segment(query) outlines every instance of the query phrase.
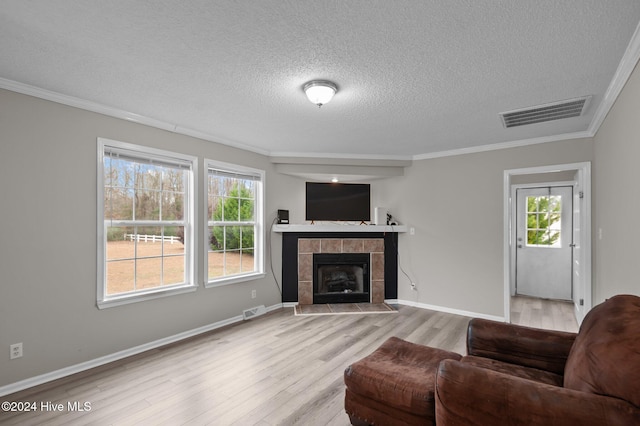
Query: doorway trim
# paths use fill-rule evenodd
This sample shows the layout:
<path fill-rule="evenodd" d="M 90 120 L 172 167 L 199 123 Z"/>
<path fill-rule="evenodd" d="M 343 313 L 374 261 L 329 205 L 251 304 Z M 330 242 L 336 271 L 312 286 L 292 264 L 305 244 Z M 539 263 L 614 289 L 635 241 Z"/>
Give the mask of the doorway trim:
<path fill-rule="evenodd" d="M 574 310 L 578 324 L 582 322 L 583 317 L 592 308 L 592 272 L 591 209 L 591 163 L 587 162 L 575 163 L 515 169 L 505 170 L 503 176 L 503 272 L 504 286 L 504 317 L 506 322 L 510 322 L 510 306 L 512 282 L 512 261 L 514 261 L 512 246 L 512 236 L 515 231 L 515 223 L 513 223 L 513 214 L 516 200 L 512 195 L 512 177 L 522 175 L 533 175 L 556 172 L 571 171 L 577 171 L 574 187 L 583 194 L 580 210 L 580 239 L 582 243 L 580 259 L 575 259 L 572 267 L 577 268 L 577 272 L 582 279 L 582 286 L 573 294 Z M 583 298 L 583 306 L 578 302 Z M 543 184 L 549 186 L 548 182 Z"/>

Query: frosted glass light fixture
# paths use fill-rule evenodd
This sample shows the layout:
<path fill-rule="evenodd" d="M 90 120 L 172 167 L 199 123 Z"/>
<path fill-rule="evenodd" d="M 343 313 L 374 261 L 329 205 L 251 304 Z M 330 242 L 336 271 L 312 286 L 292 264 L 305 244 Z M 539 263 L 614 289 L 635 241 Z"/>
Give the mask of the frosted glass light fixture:
<path fill-rule="evenodd" d="M 318 80 L 314 80 L 307 83 L 302 87 L 307 96 L 310 101 L 319 107 L 329 102 L 337 91 L 337 87 L 334 83 L 327 81 Z"/>

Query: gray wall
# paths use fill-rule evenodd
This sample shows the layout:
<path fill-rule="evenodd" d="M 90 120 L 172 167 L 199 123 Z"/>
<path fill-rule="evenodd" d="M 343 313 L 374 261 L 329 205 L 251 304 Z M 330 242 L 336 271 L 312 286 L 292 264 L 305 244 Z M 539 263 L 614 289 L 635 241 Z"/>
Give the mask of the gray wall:
<path fill-rule="evenodd" d="M 280 295 L 271 276 L 267 257 L 265 279 L 210 289 L 199 288 L 196 292 L 101 310 L 96 309 L 96 190 L 97 136 L 200 156 L 200 179 L 204 173 L 201 159 L 205 157 L 266 170 L 266 215 L 269 226 L 276 212 L 285 203 L 295 179 L 275 173 L 269 159 L 260 155 L 196 139 L 6 91 L 0 89 L 0 175 L 1 195 L 0 214 L 2 225 L 0 244 L 0 386 L 80 363 L 240 315 L 242 310 L 261 304 L 268 306 L 280 303 Z M 9 360 L 9 344 L 24 342 L 24 358 Z M 257 299 L 251 299 L 251 289 L 257 289 Z M 275 240 L 275 252 L 280 254 L 279 241 Z M 198 283 L 203 283 L 203 273 L 198 271 Z M 205 228 L 200 224 L 197 234 L 202 235 Z"/>
<path fill-rule="evenodd" d="M 418 292 L 411 290 L 409 279 L 401 272 L 399 278 L 399 299 L 446 308 L 504 317 L 503 240 L 503 171 L 509 169 L 588 161 L 592 161 L 592 139 L 578 139 L 502 150 L 416 161 L 403 177 L 385 180 L 379 185 L 387 207 L 402 223 L 415 228 L 415 235 L 402 234 L 399 241 L 400 263 L 411 278 L 415 280 Z"/>
<path fill-rule="evenodd" d="M 594 190 L 597 194 L 594 210 L 594 223 L 595 257 L 594 270 L 596 283 L 594 294 L 594 303 L 599 303 L 613 295 L 623 293 L 640 295 L 640 281 L 638 272 L 640 228 L 637 224 L 640 210 L 640 168 L 638 163 L 640 157 L 640 71 L 637 66 L 595 137 Z M 601 228 L 603 238 L 598 237 Z"/>

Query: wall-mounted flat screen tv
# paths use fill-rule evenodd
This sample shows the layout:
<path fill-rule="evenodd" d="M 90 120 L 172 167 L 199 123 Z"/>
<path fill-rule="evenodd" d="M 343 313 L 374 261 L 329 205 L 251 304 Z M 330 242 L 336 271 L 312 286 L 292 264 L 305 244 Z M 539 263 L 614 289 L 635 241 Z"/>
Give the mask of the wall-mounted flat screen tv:
<path fill-rule="evenodd" d="M 370 221 L 370 184 L 336 183 L 328 183 L 306 182 L 306 221 Z"/>

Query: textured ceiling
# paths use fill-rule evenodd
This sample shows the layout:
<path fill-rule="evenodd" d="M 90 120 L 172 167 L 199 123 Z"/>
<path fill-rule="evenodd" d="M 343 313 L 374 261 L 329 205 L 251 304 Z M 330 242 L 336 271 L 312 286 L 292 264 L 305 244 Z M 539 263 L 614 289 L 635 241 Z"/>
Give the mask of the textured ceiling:
<path fill-rule="evenodd" d="M 303 0 L 218 1 L 122 0 L 3 0 L 0 9 L 0 78 L 132 113 L 196 133 L 215 141 L 244 147 L 273 156 L 403 158 L 529 140 L 556 138 L 588 131 L 640 22 L 640 0 L 511 0 L 383 1 L 367 0 L 333 1 Z M 587 95 L 593 96 L 585 116 L 505 129 L 497 113 Z M 301 86 L 311 79 L 328 79 L 340 87 L 332 102 L 318 109 L 306 99 Z"/>

